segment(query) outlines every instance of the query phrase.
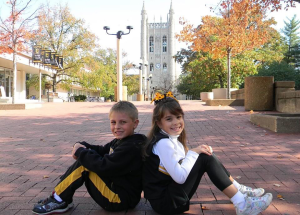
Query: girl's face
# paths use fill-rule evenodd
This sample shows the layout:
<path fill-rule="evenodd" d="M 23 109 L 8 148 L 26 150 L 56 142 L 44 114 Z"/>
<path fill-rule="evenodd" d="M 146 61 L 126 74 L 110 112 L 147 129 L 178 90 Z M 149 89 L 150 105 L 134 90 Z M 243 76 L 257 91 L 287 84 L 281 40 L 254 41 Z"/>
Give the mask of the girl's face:
<path fill-rule="evenodd" d="M 181 115 L 174 115 L 172 114 L 168 111 L 167 110 L 161 120 L 157 122 L 157 124 L 159 127 L 170 135 L 175 135 L 173 136 L 180 135 L 184 128 L 184 123 L 183 116 Z"/>

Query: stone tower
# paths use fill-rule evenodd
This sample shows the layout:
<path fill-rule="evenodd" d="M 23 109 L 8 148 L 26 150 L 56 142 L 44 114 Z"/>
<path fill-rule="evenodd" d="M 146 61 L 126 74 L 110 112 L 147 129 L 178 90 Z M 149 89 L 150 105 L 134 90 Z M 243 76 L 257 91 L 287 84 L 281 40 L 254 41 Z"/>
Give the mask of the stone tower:
<path fill-rule="evenodd" d="M 171 1 L 169 12 L 167 18 L 167 22 L 163 22 L 161 17 L 159 22 L 156 22 L 154 17 L 153 22 L 149 23 L 147 14 L 145 9 L 145 5 L 143 4 L 142 12 L 141 29 L 141 61 L 149 66 L 143 66 L 142 71 L 143 76 L 145 77 L 143 91 L 146 89 L 146 96 L 149 97 L 157 90 L 161 90 L 165 91 L 170 90 L 174 93 L 175 86 L 177 78 L 175 60 L 173 57 L 176 53 L 175 46 L 175 27 L 174 12 Z M 147 81 L 147 78 L 152 74 L 152 78 Z"/>

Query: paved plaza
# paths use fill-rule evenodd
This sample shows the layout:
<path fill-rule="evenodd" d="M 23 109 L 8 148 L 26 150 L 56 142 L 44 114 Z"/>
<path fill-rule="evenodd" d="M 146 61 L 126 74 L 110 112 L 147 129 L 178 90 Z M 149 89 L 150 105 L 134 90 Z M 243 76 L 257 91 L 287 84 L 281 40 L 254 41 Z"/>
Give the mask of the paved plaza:
<path fill-rule="evenodd" d="M 105 144 L 113 138 L 109 128 L 108 112 L 113 103 L 45 103 L 42 108 L 25 110 L 0 111 L 0 215 L 21 214 L 32 214 L 31 210 L 34 203 L 50 194 L 57 183 L 60 176 L 74 160 L 71 156 L 72 147 L 76 141 L 84 140 L 92 144 Z M 252 124 L 249 120 L 251 114 L 258 114 L 244 111 L 244 107 L 213 107 L 199 101 L 180 101 L 185 113 L 185 120 L 189 146 L 194 147 L 200 144 L 207 144 L 212 146 L 216 155 L 220 158 L 230 172 L 240 183 L 254 187 L 263 187 L 267 192 L 271 192 L 274 198 L 272 203 L 266 211 L 261 214 L 268 215 L 296 215 L 300 213 L 300 134 L 278 134 Z M 202 179 L 198 189 L 192 200 L 192 205 L 186 214 L 225 215 L 235 214 L 234 208 L 226 196 L 215 188 L 206 174 Z M 95 204 L 83 186 L 75 195 L 74 199 L 75 207 L 66 214 L 131 214 L 135 215 L 154 214 L 149 203 L 142 199 L 139 205 L 132 211 L 116 213 L 108 213 Z M 151 124 L 151 115 L 153 107 L 149 102 L 132 102 L 138 107 L 140 123 L 136 131 L 145 134 L 149 131 Z"/>

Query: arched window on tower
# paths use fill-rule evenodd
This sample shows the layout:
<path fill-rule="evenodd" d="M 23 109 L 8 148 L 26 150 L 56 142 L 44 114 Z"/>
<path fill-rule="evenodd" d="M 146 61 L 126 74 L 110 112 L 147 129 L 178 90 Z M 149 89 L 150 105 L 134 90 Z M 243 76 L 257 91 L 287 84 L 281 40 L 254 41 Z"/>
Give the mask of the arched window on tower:
<path fill-rule="evenodd" d="M 150 72 L 153 72 L 154 68 L 154 66 L 152 62 L 150 65 Z"/>
<path fill-rule="evenodd" d="M 154 52 L 154 40 L 153 36 L 150 36 L 149 41 L 149 50 L 150 52 Z"/>
<path fill-rule="evenodd" d="M 165 36 L 163 36 L 162 43 L 163 52 L 167 52 L 167 37 Z"/>
<path fill-rule="evenodd" d="M 163 63 L 163 71 L 166 72 L 167 70 L 167 64 L 165 63 Z"/>

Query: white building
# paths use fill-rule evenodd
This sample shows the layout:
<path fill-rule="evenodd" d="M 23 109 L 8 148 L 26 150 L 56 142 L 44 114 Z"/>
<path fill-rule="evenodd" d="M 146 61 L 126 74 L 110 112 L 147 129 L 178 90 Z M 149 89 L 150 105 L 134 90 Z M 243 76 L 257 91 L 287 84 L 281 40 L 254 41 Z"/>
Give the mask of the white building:
<path fill-rule="evenodd" d="M 142 8 L 141 17 L 141 58 L 143 66 L 142 68 L 142 72 L 144 79 L 144 93 L 146 90 L 146 95 L 148 98 L 157 90 L 161 90 L 164 92 L 171 90 L 176 96 L 175 87 L 177 82 L 178 76 L 176 69 L 175 60 L 173 56 L 176 54 L 175 43 L 175 27 L 174 12 L 171 1 L 170 9 L 167 18 L 167 22 L 163 22 L 161 17 L 158 23 L 154 18 L 153 22 L 149 22 L 147 14 L 144 3 Z"/>
<path fill-rule="evenodd" d="M 16 88 L 15 103 L 26 103 L 30 102 L 39 101 L 40 92 L 33 87 L 26 87 L 26 79 L 30 75 L 34 74 L 39 75 L 39 73 L 44 74 L 48 74 L 50 75 L 56 71 L 54 70 L 46 68 L 48 67 L 40 66 L 37 64 L 33 64 L 30 56 L 24 54 L 18 53 L 17 58 Z M 13 69 L 12 54 L 1 54 L 0 57 L 0 103 L 12 103 L 13 85 L 13 76 L 14 78 Z M 69 90 L 63 88 L 58 84 L 56 90 L 57 94 L 56 101 L 67 101 L 70 94 L 77 95 L 84 95 L 94 97 L 99 97 L 99 91 L 95 92 L 91 90 L 84 89 L 79 85 L 72 85 L 71 89 Z M 41 101 L 48 101 L 47 90 L 41 90 Z M 51 88 L 48 92 L 52 92 Z"/>

